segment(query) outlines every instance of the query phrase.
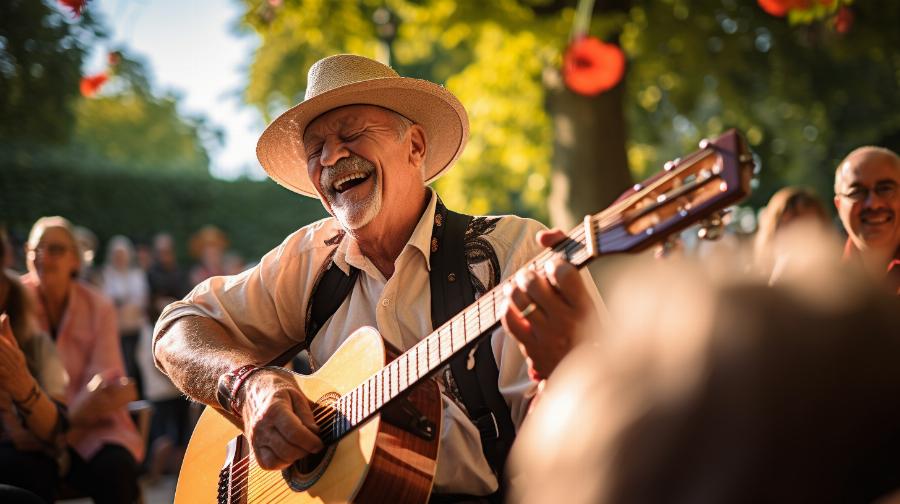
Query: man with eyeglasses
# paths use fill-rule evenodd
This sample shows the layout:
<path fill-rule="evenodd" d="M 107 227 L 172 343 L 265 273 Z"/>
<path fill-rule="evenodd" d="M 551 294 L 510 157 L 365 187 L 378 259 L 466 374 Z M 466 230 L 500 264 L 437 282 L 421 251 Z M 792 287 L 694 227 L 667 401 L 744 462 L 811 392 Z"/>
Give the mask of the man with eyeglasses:
<path fill-rule="evenodd" d="M 848 237 L 844 255 L 845 260 L 858 262 L 865 271 L 875 278 L 887 277 L 890 287 L 900 295 L 900 219 L 900 192 L 897 187 L 900 182 L 900 157 L 892 151 L 881 147 L 868 146 L 855 149 L 838 165 L 835 176 L 835 205 Z"/>

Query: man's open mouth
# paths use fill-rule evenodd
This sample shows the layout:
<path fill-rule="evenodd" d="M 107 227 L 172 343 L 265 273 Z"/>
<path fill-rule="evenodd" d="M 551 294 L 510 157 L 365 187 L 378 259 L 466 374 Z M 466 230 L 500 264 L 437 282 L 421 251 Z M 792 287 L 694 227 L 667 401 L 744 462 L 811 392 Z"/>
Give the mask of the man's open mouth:
<path fill-rule="evenodd" d="M 862 224 L 873 225 L 878 225 L 888 223 L 893 220 L 893 215 L 888 212 L 880 212 L 866 215 L 861 218 Z"/>
<path fill-rule="evenodd" d="M 332 184 L 332 189 L 338 193 L 341 193 L 362 183 L 371 177 L 372 173 L 360 173 L 358 172 L 341 177 Z"/>

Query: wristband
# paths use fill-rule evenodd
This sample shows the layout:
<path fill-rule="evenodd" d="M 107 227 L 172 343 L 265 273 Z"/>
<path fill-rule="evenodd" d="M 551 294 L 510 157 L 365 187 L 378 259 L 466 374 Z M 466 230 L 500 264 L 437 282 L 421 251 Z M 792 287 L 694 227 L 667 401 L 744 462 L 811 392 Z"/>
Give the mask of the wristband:
<path fill-rule="evenodd" d="M 23 399 L 19 400 L 12 398 L 13 403 L 17 406 L 21 407 L 26 406 L 35 399 L 40 396 L 40 388 L 35 381 L 32 387 L 27 396 Z"/>
<path fill-rule="evenodd" d="M 251 375 L 264 368 L 252 364 L 248 364 L 235 369 L 220 376 L 218 380 L 216 398 L 222 409 L 236 416 L 241 417 L 240 413 L 241 405 L 238 399 L 238 392 L 240 388 Z"/>

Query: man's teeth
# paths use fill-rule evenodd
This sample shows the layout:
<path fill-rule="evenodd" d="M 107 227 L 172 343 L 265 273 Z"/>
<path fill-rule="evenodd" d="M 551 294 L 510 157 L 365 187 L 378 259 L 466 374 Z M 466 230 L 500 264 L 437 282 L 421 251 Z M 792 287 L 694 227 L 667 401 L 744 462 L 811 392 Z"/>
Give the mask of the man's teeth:
<path fill-rule="evenodd" d="M 890 216 L 886 214 L 881 214 L 874 216 L 869 216 L 864 219 L 863 218 L 864 222 L 874 224 L 880 224 L 884 223 L 888 221 Z"/>
<path fill-rule="evenodd" d="M 333 190 L 340 192 L 344 184 L 350 181 L 358 179 L 364 179 L 369 175 L 362 173 L 354 173 L 340 178 L 333 183 Z"/>

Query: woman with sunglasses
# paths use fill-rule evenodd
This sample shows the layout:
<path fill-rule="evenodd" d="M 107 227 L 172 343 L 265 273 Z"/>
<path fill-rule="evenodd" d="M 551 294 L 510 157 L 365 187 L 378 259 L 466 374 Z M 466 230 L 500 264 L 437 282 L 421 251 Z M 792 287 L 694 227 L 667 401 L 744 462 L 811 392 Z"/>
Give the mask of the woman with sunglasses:
<path fill-rule="evenodd" d="M 80 260 L 72 225 L 63 217 L 43 217 L 34 224 L 28 238 L 26 259 L 29 272 L 22 280 L 35 296 L 38 325 L 53 338 L 70 379 L 66 392 L 71 426 L 67 436 L 71 465 L 66 480 L 80 491 L 88 493 L 97 503 L 111 502 L 122 503 L 137 501 L 139 493 L 137 482 L 138 463 L 143 457 L 143 443 L 127 411 L 126 404 L 136 397 L 134 385 L 124 378 L 124 369 L 118 334 L 115 308 L 108 298 L 92 287 L 78 280 Z"/>

